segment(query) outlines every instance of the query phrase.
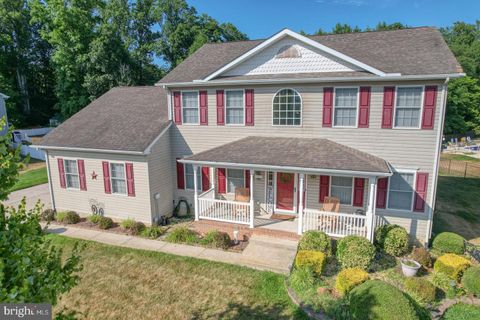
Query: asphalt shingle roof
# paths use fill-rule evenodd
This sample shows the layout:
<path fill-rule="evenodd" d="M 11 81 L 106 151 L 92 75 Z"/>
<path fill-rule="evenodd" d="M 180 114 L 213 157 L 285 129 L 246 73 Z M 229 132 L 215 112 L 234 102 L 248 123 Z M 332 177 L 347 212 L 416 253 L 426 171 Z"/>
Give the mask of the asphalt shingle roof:
<path fill-rule="evenodd" d="M 342 34 L 315 36 L 310 36 L 311 39 L 375 68 L 387 73 L 399 73 L 406 75 L 448 74 L 462 72 L 461 67 L 448 47 L 439 31 L 431 27 L 420 27 L 410 29 Z M 244 41 L 221 43 L 210 43 L 203 46 L 164 77 L 158 83 L 188 82 L 204 78 L 253 48 L 265 40 L 253 40 L 251 41 Z"/>
<path fill-rule="evenodd" d="M 149 145 L 162 131 L 169 124 L 167 102 L 167 96 L 163 88 L 151 86 L 144 87 L 119 87 L 113 88 L 95 100 L 45 136 L 38 144 L 42 146 L 96 149 L 130 151 L 143 152 Z"/>
<path fill-rule="evenodd" d="M 389 173 L 389 167 L 386 161 L 378 157 L 341 144 L 332 141 L 327 139 L 317 138 L 291 138 L 269 137 L 259 137 L 251 136 L 236 141 L 195 154 L 183 159 L 192 161 L 254 165 L 260 165 L 303 168 L 314 169 L 325 169 L 368 172 Z"/>

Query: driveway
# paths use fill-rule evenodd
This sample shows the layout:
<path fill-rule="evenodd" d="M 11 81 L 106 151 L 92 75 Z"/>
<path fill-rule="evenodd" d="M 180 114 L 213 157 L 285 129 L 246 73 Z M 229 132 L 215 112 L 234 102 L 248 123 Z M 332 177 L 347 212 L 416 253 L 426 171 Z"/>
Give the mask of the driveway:
<path fill-rule="evenodd" d="M 2 203 L 6 206 L 12 206 L 17 207 L 23 197 L 26 197 L 27 203 L 27 209 L 33 208 L 39 199 L 45 206 L 44 208 L 51 208 L 51 200 L 49 191 L 48 184 L 42 184 L 36 186 L 20 190 L 13 192 L 9 195 L 9 199 Z"/>

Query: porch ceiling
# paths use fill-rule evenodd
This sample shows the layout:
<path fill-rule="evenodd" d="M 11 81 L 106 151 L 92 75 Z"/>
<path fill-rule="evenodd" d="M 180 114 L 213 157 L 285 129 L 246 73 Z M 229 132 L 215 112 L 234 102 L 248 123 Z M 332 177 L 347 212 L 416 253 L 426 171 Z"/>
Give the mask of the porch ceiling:
<path fill-rule="evenodd" d="M 183 158 L 180 162 L 212 166 L 228 166 L 258 169 L 267 169 L 276 170 L 312 172 L 348 173 L 369 176 L 386 176 L 391 175 L 388 163 L 384 160 L 378 157 L 332 141 L 327 139 L 311 138 L 260 137 L 251 136 Z"/>

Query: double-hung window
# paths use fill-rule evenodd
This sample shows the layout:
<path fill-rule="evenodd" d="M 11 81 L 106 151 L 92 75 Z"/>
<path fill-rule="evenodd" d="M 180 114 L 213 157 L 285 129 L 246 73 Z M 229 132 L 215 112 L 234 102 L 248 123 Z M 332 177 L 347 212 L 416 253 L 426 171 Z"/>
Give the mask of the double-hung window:
<path fill-rule="evenodd" d="M 188 124 L 199 124 L 199 99 L 197 91 L 182 91 L 182 105 L 183 123 Z"/>
<path fill-rule="evenodd" d="M 334 126 L 343 127 L 355 127 L 357 123 L 358 96 L 358 88 L 335 88 L 334 111 Z"/>
<path fill-rule="evenodd" d="M 78 169 L 77 160 L 69 160 L 65 159 L 64 162 L 65 172 L 66 182 L 66 186 L 67 188 L 78 189 L 80 188 L 79 176 Z"/>
<path fill-rule="evenodd" d="M 422 106 L 422 95 L 423 87 L 398 87 L 397 92 L 395 112 L 395 127 L 402 128 L 419 128 L 420 124 L 420 118 Z"/>
<path fill-rule="evenodd" d="M 289 89 L 281 89 L 275 96 L 273 100 L 273 125 L 295 125 L 297 126 L 301 124 L 301 99 L 299 94 L 295 90 Z"/>
<path fill-rule="evenodd" d="M 111 189 L 113 194 L 119 194 L 123 195 L 127 194 L 126 181 L 126 176 L 125 165 L 122 163 L 112 163 L 111 161 L 110 165 Z"/>
<path fill-rule="evenodd" d="M 193 165 L 191 164 L 185 164 L 185 179 L 186 189 L 194 190 L 194 174 Z M 197 168 L 197 188 L 200 189 L 201 187 L 201 172 L 200 168 L 201 167 Z"/>
<path fill-rule="evenodd" d="M 244 113 L 245 115 L 244 106 L 245 108 L 244 101 L 244 94 L 243 90 L 226 90 L 225 93 L 226 118 L 226 124 L 244 124 Z"/>
<path fill-rule="evenodd" d="M 395 172 L 390 178 L 389 183 L 388 206 L 389 209 L 407 210 L 411 211 L 412 206 L 414 191 L 413 187 L 414 183 L 414 173 L 401 173 Z"/>
<path fill-rule="evenodd" d="M 331 176 L 331 186 L 330 195 L 339 199 L 341 204 L 352 205 L 353 182 L 353 177 L 343 177 Z"/>
<path fill-rule="evenodd" d="M 243 188 L 245 185 L 245 175 L 244 170 L 234 169 L 227 169 L 227 192 L 230 193 L 235 193 L 235 189 L 238 187 Z"/>

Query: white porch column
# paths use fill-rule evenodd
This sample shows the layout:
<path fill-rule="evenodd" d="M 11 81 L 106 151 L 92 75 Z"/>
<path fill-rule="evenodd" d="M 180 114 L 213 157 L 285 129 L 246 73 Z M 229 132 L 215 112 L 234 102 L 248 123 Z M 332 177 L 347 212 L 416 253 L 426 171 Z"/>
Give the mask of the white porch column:
<path fill-rule="evenodd" d="M 197 175 L 198 167 L 197 165 L 193 165 L 194 183 L 194 207 L 195 217 L 195 221 L 199 221 L 198 195 L 198 182 Z"/>
<path fill-rule="evenodd" d="M 298 230 L 297 232 L 300 236 L 303 232 L 303 209 L 304 209 L 303 205 L 304 199 L 304 174 L 302 173 L 300 174 L 299 175 L 299 198 L 298 215 L 299 213 L 298 222 Z"/>
<path fill-rule="evenodd" d="M 373 243 L 374 235 L 375 221 L 376 201 L 377 181 L 376 177 L 371 177 L 368 179 L 369 187 L 369 196 L 367 212 L 367 217 L 366 221 L 367 225 L 367 238 Z"/>
<path fill-rule="evenodd" d="M 254 228 L 254 169 L 250 169 L 250 225 L 249 223 L 250 228 Z"/>

